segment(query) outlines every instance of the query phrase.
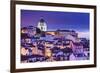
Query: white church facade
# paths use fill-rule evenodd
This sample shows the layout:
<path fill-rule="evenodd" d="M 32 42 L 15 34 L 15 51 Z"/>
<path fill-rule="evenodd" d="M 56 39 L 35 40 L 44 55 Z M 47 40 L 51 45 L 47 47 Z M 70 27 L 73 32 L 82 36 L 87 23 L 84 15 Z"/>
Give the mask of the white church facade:
<path fill-rule="evenodd" d="M 44 19 L 40 19 L 40 21 L 38 23 L 37 27 L 42 31 L 47 31 L 47 25 Z"/>

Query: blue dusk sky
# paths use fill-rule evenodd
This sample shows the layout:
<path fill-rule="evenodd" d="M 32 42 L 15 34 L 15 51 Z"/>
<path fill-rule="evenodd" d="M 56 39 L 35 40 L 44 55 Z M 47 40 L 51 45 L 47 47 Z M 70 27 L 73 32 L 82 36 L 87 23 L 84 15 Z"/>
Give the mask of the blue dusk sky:
<path fill-rule="evenodd" d="M 84 13 L 80 12 L 82 13 L 76 12 L 62 12 L 48 11 L 43 11 L 29 10 L 21 10 L 21 27 L 25 27 L 33 25 L 31 26 L 37 26 L 38 23 L 41 18 L 43 18 L 45 21 L 47 25 L 48 29 L 48 31 L 53 31 L 59 29 L 65 30 L 72 29 L 70 30 L 84 31 L 88 31 L 89 33 L 89 13 Z"/>

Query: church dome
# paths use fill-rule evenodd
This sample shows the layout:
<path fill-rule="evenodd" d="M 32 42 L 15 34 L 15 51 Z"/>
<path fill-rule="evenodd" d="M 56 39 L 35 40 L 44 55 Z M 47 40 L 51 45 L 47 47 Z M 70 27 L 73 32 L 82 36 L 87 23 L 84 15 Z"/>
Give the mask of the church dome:
<path fill-rule="evenodd" d="M 40 22 L 43 23 L 45 22 L 44 19 L 40 19 Z"/>

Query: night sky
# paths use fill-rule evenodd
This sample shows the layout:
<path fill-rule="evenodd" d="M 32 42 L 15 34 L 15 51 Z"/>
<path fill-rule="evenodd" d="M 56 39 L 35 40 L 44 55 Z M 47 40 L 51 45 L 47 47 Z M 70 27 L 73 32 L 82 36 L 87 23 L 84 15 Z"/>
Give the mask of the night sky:
<path fill-rule="evenodd" d="M 33 26 L 37 26 L 38 23 L 41 18 L 43 18 L 47 24 L 48 30 L 49 31 L 53 31 L 59 29 L 67 30 L 68 29 L 80 31 L 89 31 L 89 13 L 85 13 L 73 12 L 62 12 L 48 11 L 42 11 L 28 10 L 21 10 L 21 27 L 24 27 L 32 25 Z"/>

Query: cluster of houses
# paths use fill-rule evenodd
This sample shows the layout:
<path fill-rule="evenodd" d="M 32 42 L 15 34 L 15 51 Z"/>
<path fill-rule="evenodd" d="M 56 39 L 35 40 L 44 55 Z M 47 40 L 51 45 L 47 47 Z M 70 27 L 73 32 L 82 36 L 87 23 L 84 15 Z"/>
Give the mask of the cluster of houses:
<path fill-rule="evenodd" d="M 39 22 L 37 27 L 32 26 L 22 27 L 21 30 L 21 62 L 29 62 L 50 61 L 50 62 L 53 61 L 57 61 L 74 60 L 88 60 L 89 58 L 89 40 L 85 38 L 80 38 L 78 37 L 78 33 L 76 31 L 72 30 L 64 30 L 58 29 L 54 31 L 49 31 L 47 30 L 47 26 L 44 20 L 45 19 L 41 19 Z"/>

